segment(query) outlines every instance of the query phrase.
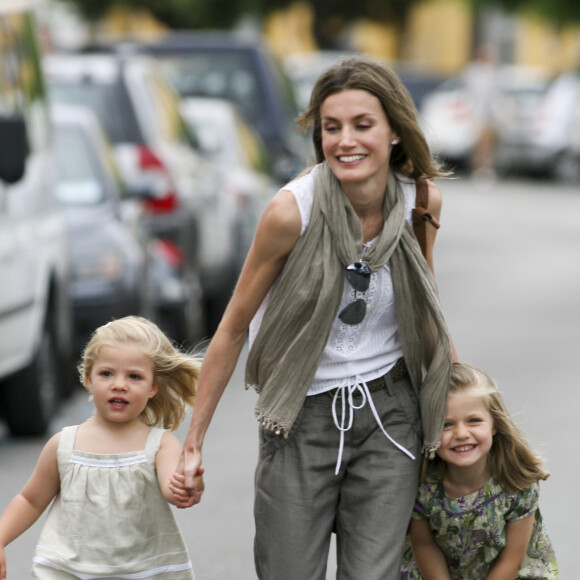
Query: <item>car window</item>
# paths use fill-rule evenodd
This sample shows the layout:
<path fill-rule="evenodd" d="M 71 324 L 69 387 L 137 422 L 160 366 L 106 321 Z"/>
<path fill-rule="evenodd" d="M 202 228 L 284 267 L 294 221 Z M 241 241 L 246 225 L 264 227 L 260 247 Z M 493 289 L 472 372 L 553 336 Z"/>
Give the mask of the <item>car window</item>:
<path fill-rule="evenodd" d="M 285 115 L 284 121 L 286 125 L 286 130 L 290 132 L 295 132 L 295 120 L 299 112 L 295 90 L 290 80 L 284 71 L 279 61 L 274 58 L 270 55 L 265 55 L 277 80 L 277 84 L 281 90 L 280 98 L 284 101 L 284 106 L 282 109 Z"/>
<path fill-rule="evenodd" d="M 89 78 L 74 83 L 61 81 L 57 78 L 50 80 L 50 96 L 53 102 L 86 106 L 94 112 L 104 128 L 112 144 L 127 143 L 139 143 L 144 140 L 138 127 L 133 110 L 128 97 L 120 85 L 102 82 L 98 83 Z"/>
<path fill-rule="evenodd" d="M 142 108 L 143 118 L 147 120 L 150 130 L 164 140 L 171 142 L 179 142 L 184 144 L 196 146 L 195 136 L 187 131 L 179 111 L 179 101 L 175 94 L 161 81 L 154 75 L 145 75 L 144 82 L 146 90 L 140 91 L 139 101 Z"/>
<path fill-rule="evenodd" d="M 99 204 L 103 201 L 104 193 L 102 185 L 99 179 L 98 171 L 92 158 L 92 152 L 85 136 L 79 126 L 69 125 L 60 125 L 55 132 L 55 142 L 57 155 L 58 181 L 56 190 L 59 201 L 65 205 L 83 205 L 87 206 Z"/>
<path fill-rule="evenodd" d="M 166 77 L 182 97 L 191 96 L 204 96 L 225 98 L 236 102 L 242 109 L 247 117 L 255 123 L 259 123 L 266 105 L 257 82 L 254 62 L 250 54 L 242 51 L 232 50 L 213 53 L 208 52 L 190 53 L 184 56 L 163 56 L 160 60 L 161 69 Z"/>

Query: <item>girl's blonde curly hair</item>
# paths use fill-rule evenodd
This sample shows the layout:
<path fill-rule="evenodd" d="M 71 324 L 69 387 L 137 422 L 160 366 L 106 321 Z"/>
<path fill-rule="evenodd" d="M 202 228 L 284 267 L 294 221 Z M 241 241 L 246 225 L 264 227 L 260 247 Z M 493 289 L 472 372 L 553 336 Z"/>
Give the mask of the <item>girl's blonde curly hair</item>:
<path fill-rule="evenodd" d="M 150 399 L 140 418 L 146 425 L 162 427 L 171 430 L 177 429 L 183 420 L 188 406 L 193 407 L 201 363 L 201 357 L 193 354 L 181 352 L 161 330 L 158 326 L 149 320 L 138 316 L 128 316 L 110 322 L 96 329 L 93 333 L 83 352 L 78 368 L 79 375 L 82 385 L 89 390 L 88 380 L 101 348 L 130 342 L 141 346 L 145 355 L 151 359 L 154 373 L 154 379 L 158 387 L 158 393 Z"/>

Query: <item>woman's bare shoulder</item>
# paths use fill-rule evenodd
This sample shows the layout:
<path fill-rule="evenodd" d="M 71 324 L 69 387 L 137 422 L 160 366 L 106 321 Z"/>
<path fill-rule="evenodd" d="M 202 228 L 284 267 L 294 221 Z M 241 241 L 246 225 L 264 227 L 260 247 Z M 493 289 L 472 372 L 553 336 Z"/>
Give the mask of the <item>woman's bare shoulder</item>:
<path fill-rule="evenodd" d="M 289 245 L 290 249 L 294 246 L 300 235 L 302 225 L 301 216 L 296 199 L 291 191 L 282 189 L 274 196 L 267 206 L 260 220 L 257 231 L 257 239 L 270 243 L 285 245 Z"/>
<path fill-rule="evenodd" d="M 430 180 L 427 181 L 428 187 L 428 202 L 427 211 L 434 217 L 439 220 L 441 214 L 442 204 L 442 196 L 441 192 L 437 186 Z"/>

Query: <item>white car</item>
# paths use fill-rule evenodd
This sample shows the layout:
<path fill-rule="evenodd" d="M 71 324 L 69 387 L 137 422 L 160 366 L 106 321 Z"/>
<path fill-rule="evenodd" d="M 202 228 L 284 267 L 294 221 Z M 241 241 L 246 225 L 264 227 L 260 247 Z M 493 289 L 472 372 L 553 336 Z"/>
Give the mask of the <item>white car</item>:
<path fill-rule="evenodd" d="M 199 141 L 201 149 L 214 164 L 222 169 L 226 183 L 226 190 L 236 204 L 236 234 L 238 238 L 238 268 L 241 269 L 254 234 L 258 219 L 266 205 L 282 184 L 275 180 L 273 162 L 261 138 L 236 104 L 228 100 L 216 98 L 193 97 L 182 100 L 181 110 L 184 118 Z"/>
<path fill-rule="evenodd" d="M 511 93 L 507 93 L 503 121 L 498 126 L 497 166 L 506 171 L 518 171 L 528 173 L 542 173 L 560 180 L 576 183 L 580 182 L 580 76 L 573 73 L 563 73 L 550 82 L 545 81 L 534 84 L 521 85 Z"/>
<path fill-rule="evenodd" d="M 481 125 L 477 118 L 473 105 L 462 81 L 461 77 L 455 77 L 445 81 L 436 89 L 424 97 L 420 111 L 419 121 L 431 150 L 434 154 L 449 163 L 463 168 L 469 166 L 473 149 L 479 138 L 481 130 Z"/>
<path fill-rule="evenodd" d="M 495 136 L 495 167 L 499 170 L 507 170 L 517 163 L 520 149 L 524 152 L 526 141 L 532 139 L 537 126 L 541 121 L 536 108 L 549 80 L 548 72 L 542 68 L 502 65 L 494 72 L 495 83 L 488 91 L 488 96 L 485 104 Z M 473 150 L 484 128 L 476 107 L 483 103 L 476 103 L 468 88 L 467 76 L 469 68 L 464 73 L 446 81 L 424 98 L 420 113 L 420 121 L 432 152 L 453 165 L 463 168 L 469 168 Z"/>
<path fill-rule="evenodd" d="M 35 35 L 35 8 L 40 3 L 30 0 L 16 0 L 0 4 L 0 28 L 3 32 L 0 55 L 5 74 L 0 74 L 0 281 L 0 412 L 13 435 L 44 435 L 60 399 L 73 385 L 74 362 L 72 358 L 72 318 L 69 297 L 69 268 L 64 217 L 55 195 L 56 175 L 47 103 Z"/>

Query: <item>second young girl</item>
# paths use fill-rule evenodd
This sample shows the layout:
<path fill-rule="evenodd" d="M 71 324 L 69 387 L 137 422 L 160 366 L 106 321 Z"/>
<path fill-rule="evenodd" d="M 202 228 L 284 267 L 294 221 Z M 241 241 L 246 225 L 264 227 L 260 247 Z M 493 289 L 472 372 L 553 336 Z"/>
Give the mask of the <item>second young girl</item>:
<path fill-rule="evenodd" d="M 542 460 L 532 451 L 514 420 L 507 412 L 494 382 L 481 370 L 471 365 L 457 363 L 452 366 L 450 391 L 443 433 L 435 462 L 420 487 L 409 530 L 410 541 L 405 548 L 401 580 L 455 580 L 534 579 L 553 580 L 558 578 L 558 567 L 552 545 L 544 526 L 538 506 L 539 488 L 538 481 L 546 479 L 549 474 L 541 468 Z"/>
<path fill-rule="evenodd" d="M 6 578 L 5 546 L 33 525 L 54 499 L 38 542 L 33 562 L 32 577 L 40 579 L 96 578 L 165 578 L 175 580 L 194 579 L 192 565 L 184 541 L 169 505 L 186 496 L 180 477 L 173 475 L 182 448 L 176 437 L 163 429 L 175 430 L 184 417 L 187 405 L 193 405 L 200 363 L 196 358 L 178 351 L 156 325 L 143 318 L 130 316 L 109 323 L 97 329 L 85 349 L 79 368 L 82 383 L 91 394 L 95 407 L 95 416 L 78 426 L 66 427 L 50 439 L 42 451 L 35 470 L 27 484 L 8 506 L 0 520 L 0 580 Z M 198 475 L 198 489 L 203 490 L 202 475 Z M 194 504 L 200 500 L 200 490 Z"/>

